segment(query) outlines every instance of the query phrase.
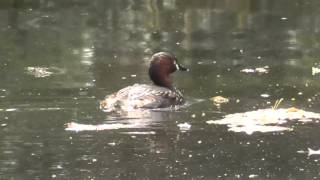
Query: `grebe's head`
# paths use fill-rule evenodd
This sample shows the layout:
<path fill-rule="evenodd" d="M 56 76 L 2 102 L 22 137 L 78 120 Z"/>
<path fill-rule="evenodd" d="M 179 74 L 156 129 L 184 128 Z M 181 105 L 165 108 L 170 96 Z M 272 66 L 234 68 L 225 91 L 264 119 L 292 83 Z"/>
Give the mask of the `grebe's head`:
<path fill-rule="evenodd" d="M 169 88 L 170 89 L 172 89 L 172 84 L 169 78 L 169 75 L 177 70 L 184 71 L 188 71 L 188 69 L 181 66 L 178 62 L 176 57 L 170 53 L 166 52 L 158 52 L 152 56 L 149 69 L 149 75 L 151 79 L 156 85 Z"/>

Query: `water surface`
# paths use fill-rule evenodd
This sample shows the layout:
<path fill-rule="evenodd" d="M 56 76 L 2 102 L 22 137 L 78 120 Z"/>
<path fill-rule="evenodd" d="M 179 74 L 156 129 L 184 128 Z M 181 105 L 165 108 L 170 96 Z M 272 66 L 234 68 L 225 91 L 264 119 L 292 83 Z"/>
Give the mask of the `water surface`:
<path fill-rule="evenodd" d="M 231 132 L 223 125 L 206 124 L 208 120 L 220 119 L 226 114 L 249 111 L 270 107 L 277 99 L 284 98 L 281 107 L 287 108 L 292 106 L 310 111 L 319 112 L 319 74 L 312 75 L 312 67 L 318 68 L 320 46 L 319 31 L 320 27 L 319 2 L 315 0 L 302 1 L 298 0 L 271 1 L 259 0 L 223 1 L 202 0 L 198 1 L 172 0 L 148 1 L 101 1 L 74 0 L 70 1 L 30 0 L 2 0 L 0 7 L 0 179 L 220 179 L 319 179 L 319 156 L 303 153 L 307 148 L 320 149 L 318 135 L 319 129 L 317 121 L 306 123 L 291 123 L 292 131 L 248 134 Z M 191 72 L 177 72 L 172 77 L 177 87 L 184 93 L 189 105 L 177 110 L 151 111 L 149 115 L 138 118 L 111 115 L 100 110 L 98 103 L 106 95 L 126 86 L 136 83 L 150 83 L 147 73 L 148 59 L 156 51 L 172 51 L 178 58 L 180 63 L 190 68 Z M 136 126 L 97 131 L 65 131 L 65 124 L 72 122 L 87 124 L 139 124 Z M 242 69 L 269 66 L 269 72 L 264 74 L 241 73 Z M 210 98 L 218 95 L 228 97 L 230 102 L 219 107 L 213 105 Z M 181 128 L 180 124 L 189 124 L 190 128 Z"/>

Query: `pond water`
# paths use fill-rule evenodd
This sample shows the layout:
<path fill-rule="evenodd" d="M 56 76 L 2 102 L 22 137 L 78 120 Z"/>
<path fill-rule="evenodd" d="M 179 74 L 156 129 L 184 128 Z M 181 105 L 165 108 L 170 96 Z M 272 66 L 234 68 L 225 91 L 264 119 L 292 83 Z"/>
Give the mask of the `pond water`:
<path fill-rule="evenodd" d="M 317 151 L 320 147 L 318 121 L 290 123 L 291 131 L 261 133 L 255 132 L 251 134 L 228 131 L 227 125 L 208 124 L 207 121 L 222 119 L 227 114 L 250 111 L 271 107 L 276 100 L 283 98 L 280 108 L 294 107 L 319 113 L 320 77 L 318 73 L 320 53 L 320 3 L 316 0 L 285 0 L 281 1 L 267 0 L 241 0 L 237 1 L 219 0 L 166 0 L 150 1 L 112 0 L 108 1 L 98 0 L 89 1 L 83 0 L 1 0 L 0 8 L 0 179 L 250 179 L 320 179 L 320 155 L 308 155 L 308 147 Z M 99 110 L 99 102 L 105 96 L 123 87 L 136 83 L 151 83 L 147 74 L 148 61 L 153 52 L 170 51 L 178 57 L 180 63 L 189 68 L 191 72 L 178 72 L 171 75 L 176 87 L 182 91 L 187 100 L 187 105 L 177 109 L 154 110 L 143 116 L 113 115 Z M 115 128 L 98 131 L 66 131 L 66 124 L 71 122 L 90 125 L 108 124 Z M 222 96 L 229 99 L 228 103 L 217 106 L 209 99 L 215 96 Z M 267 73 L 249 73 L 259 67 L 265 67 Z"/>

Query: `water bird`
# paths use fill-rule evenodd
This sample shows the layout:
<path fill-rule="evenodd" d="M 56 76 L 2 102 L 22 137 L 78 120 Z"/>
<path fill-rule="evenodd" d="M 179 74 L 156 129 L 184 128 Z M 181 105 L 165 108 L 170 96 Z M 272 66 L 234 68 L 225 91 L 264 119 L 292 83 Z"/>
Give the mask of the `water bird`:
<path fill-rule="evenodd" d="M 149 69 L 149 76 L 153 83 L 152 85 L 146 84 L 136 84 L 123 88 L 116 92 L 106 96 L 105 99 L 100 102 L 100 108 L 104 111 L 108 112 L 123 111 L 130 111 L 138 109 L 148 109 L 163 108 L 182 104 L 185 102 L 182 93 L 177 89 L 173 86 L 172 82 L 169 77 L 169 75 L 177 70 L 182 71 L 190 71 L 184 67 L 179 64 L 177 58 L 172 54 L 168 52 L 158 52 L 151 57 Z"/>

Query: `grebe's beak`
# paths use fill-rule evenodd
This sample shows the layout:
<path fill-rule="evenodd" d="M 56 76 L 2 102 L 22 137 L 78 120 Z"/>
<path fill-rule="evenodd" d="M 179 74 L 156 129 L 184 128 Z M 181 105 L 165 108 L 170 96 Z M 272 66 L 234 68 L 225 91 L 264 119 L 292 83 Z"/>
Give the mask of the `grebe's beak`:
<path fill-rule="evenodd" d="M 177 70 L 182 71 L 191 71 L 189 69 L 182 66 L 176 61 L 174 61 L 174 63 L 176 67 Z"/>

